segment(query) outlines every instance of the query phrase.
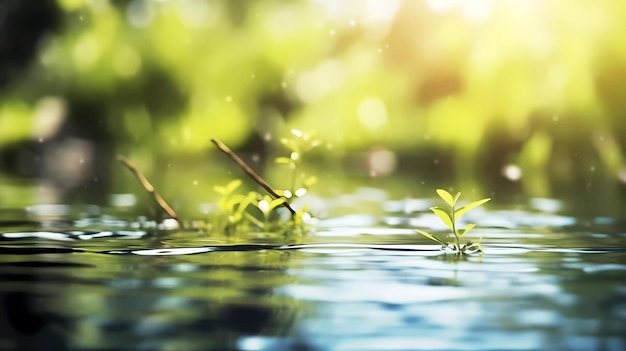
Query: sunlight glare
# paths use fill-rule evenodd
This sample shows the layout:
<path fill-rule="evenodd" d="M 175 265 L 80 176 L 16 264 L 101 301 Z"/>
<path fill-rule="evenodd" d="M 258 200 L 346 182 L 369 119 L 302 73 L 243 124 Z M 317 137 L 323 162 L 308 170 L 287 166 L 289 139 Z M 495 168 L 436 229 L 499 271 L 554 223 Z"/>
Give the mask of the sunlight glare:
<path fill-rule="evenodd" d="M 374 97 L 370 97 L 361 101 L 358 106 L 358 114 L 359 120 L 364 126 L 368 128 L 373 129 L 379 128 L 385 125 L 387 120 L 387 111 L 384 103 L 379 99 Z"/>
<path fill-rule="evenodd" d="M 428 0 L 427 3 L 431 10 L 435 12 L 442 13 L 451 10 L 457 3 L 457 1 L 453 0 Z"/>

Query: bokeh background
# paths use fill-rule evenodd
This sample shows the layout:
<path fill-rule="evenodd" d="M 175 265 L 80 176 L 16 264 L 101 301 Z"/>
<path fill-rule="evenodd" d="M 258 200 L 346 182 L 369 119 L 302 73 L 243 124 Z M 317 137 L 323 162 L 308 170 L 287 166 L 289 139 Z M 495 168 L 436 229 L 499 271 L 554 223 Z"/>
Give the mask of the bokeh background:
<path fill-rule="evenodd" d="M 388 189 L 398 196 L 431 196 L 437 186 L 501 198 L 511 195 L 564 198 L 610 212 L 620 212 L 625 198 L 626 106 L 626 2 L 619 0 L 439 0 L 409 1 L 389 0 L 313 1 L 107 0 L 1 0 L 0 11 L 0 206 L 23 206 L 37 202 L 102 202 L 112 193 L 125 193 L 139 186 L 115 160 L 117 153 L 131 158 L 178 208 L 193 207 L 216 196 L 212 188 L 242 174 L 209 141 L 213 136 L 230 145 L 279 188 L 287 186 L 286 171 L 272 161 L 287 152 L 278 140 L 294 128 L 315 135 L 323 144 L 307 157 L 307 172 L 319 175 L 318 192 L 340 192 L 356 182 Z"/>

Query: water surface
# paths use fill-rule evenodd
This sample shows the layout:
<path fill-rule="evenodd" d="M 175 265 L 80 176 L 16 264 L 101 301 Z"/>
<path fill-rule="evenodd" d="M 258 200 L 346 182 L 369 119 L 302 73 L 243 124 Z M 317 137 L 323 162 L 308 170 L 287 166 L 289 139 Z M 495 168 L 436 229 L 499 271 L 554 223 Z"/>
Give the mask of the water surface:
<path fill-rule="evenodd" d="M 378 210 L 360 214 L 339 212 L 319 221 L 310 236 L 284 241 L 254 233 L 240 239 L 208 234 L 194 228 L 180 232 L 174 229 L 155 231 L 146 219 L 131 222 L 106 210 L 63 206 L 1 211 L 0 244 L 0 349 L 58 349 L 275 350 L 626 350 L 626 275 L 625 222 L 612 217 L 575 217 L 564 212 L 559 200 L 535 199 L 522 203 L 493 205 L 467 213 L 466 220 L 478 223 L 472 241 L 482 234 L 485 254 L 458 259 L 414 232 L 413 227 L 438 232 L 445 229 L 427 209 L 434 203 L 429 199 L 382 200 Z"/>

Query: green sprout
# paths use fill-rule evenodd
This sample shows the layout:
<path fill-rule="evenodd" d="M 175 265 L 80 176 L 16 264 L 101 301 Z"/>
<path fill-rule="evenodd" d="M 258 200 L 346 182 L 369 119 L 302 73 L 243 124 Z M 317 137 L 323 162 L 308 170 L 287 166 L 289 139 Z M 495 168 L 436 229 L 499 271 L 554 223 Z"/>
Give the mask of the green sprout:
<path fill-rule="evenodd" d="M 487 198 L 476 201 L 459 208 L 455 207 L 459 198 L 462 193 L 457 193 L 454 197 L 448 192 L 442 189 L 437 189 L 436 192 L 446 203 L 449 207 L 448 208 L 432 207 L 430 209 L 452 232 L 455 238 L 455 242 L 451 243 L 440 239 L 433 235 L 423 230 L 415 230 L 419 233 L 441 244 L 443 249 L 447 248 L 451 248 L 458 254 L 465 254 L 471 252 L 478 252 L 483 253 L 481 243 L 482 236 L 476 244 L 470 241 L 461 246 L 461 237 L 474 228 L 476 224 L 470 223 L 463 229 L 457 229 L 457 221 L 464 213 L 485 203 L 492 199 Z"/>
<path fill-rule="evenodd" d="M 236 179 L 223 186 L 215 186 L 214 190 L 221 195 L 217 202 L 217 212 L 213 228 L 218 228 L 226 233 L 230 233 L 238 231 L 247 231 L 259 229 L 265 232 L 270 232 L 274 230 L 281 231 L 292 231 L 296 229 L 304 228 L 303 218 L 305 215 L 306 208 L 296 211 L 289 221 L 285 222 L 279 221 L 277 216 L 275 216 L 277 208 L 282 206 L 288 200 L 284 197 L 274 198 L 268 195 L 264 195 L 252 190 L 246 194 L 240 194 L 236 192 L 242 183 L 240 179 Z"/>
<path fill-rule="evenodd" d="M 296 129 L 292 129 L 290 133 L 294 136 L 291 138 L 281 138 L 281 142 L 290 152 L 290 157 L 277 157 L 275 160 L 276 163 L 288 166 L 291 170 L 291 187 L 283 193 L 286 198 L 290 198 L 294 196 L 299 197 L 305 195 L 308 188 L 314 184 L 318 179 L 314 176 L 305 177 L 307 175 L 298 173 L 302 163 L 303 155 L 320 145 L 320 141 L 311 137 L 315 134 L 308 134 Z M 301 186 L 297 186 L 298 177 L 303 179 Z"/>
<path fill-rule="evenodd" d="M 307 188 L 316 181 L 316 177 L 307 177 L 300 172 L 299 168 L 302 162 L 302 155 L 321 144 L 318 140 L 312 139 L 310 135 L 292 128 L 293 138 L 284 138 L 280 140 L 291 152 L 289 157 L 278 157 L 275 163 L 288 165 L 292 171 L 291 190 L 276 190 L 272 187 L 226 145 L 217 139 L 211 139 L 218 149 L 227 155 L 259 185 L 267 191 L 269 195 L 264 195 L 255 191 L 250 191 L 247 195 L 237 194 L 236 191 L 242 183 L 240 179 L 235 179 L 225 186 L 217 186 L 213 189 L 222 196 L 217 203 L 218 212 L 215 216 L 215 222 L 211 227 L 229 233 L 234 231 L 247 232 L 260 230 L 266 233 L 280 233 L 290 237 L 302 235 L 309 229 L 308 224 L 310 217 L 305 206 L 298 210 L 293 209 L 289 203 L 289 199 L 302 196 L 307 192 Z M 278 207 L 284 207 L 291 213 L 290 219 L 286 219 L 277 211 Z M 297 180 L 301 179 L 300 185 Z"/>
<path fill-rule="evenodd" d="M 256 207 L 260 210 L 263 215 L 264 221 L 261 223 L 254 217 L 248 213 L 246 213 L 250 221 L 258 226 L 265 231 L 269 231 L 271 227 L 270 219 L 276 208 L 281 206 L 282 204 L 286 202 L 286 198 L 280 198 L 274 199 L 268 195 L 261 196 L 260 194 L 258 195 L 262 198 L 257 202 L 255 203 Z"/>
<path fill-rule="evenodd" d="M 255 201 L 258 193 L 254 192 L 251 192 L 247 195 L 233 193 L 242 184 L 241 180 L 235 179 L 225 186 L 215 186 L 214 190 L 222 196 L 217 202 L 217 206 L 220 213 L 225 216 L 225 220 L 217 220 L 222 223 L 221 227 L 227 232 L 233 231 L 244 222 L 247 207 Z"/>

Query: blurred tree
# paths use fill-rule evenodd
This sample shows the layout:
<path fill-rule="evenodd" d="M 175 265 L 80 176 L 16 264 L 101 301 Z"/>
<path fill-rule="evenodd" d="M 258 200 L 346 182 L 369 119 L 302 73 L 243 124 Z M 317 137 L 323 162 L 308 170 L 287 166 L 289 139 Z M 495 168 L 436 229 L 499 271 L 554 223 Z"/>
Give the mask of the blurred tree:
<path fill-rule="evenodd" d="M 354 172 L 365 176 L 398 173 L 431 173 L 436 181 L 444 175 L 461 183 L 511 186 L 513 182 L 534 196 L 551 196 L 553 184 L 593 184 L 598 177 L 614 183 L 626 182 L 624 155 L 626 148 L 626 101 L 623 82 L 626 41 L 619 34 L 626 12 L 623 0 L 565 2 L 560 0 L 532 1 L 369 0 L 365 1 L 231 1 L 203 0 L 157 1 L 141 0 L 114 1 L 58 0 L 62 15 L 63 31 L 40 42 L 36 63 L 0 97 L 0 145 L 29 137 L 42 101 L 51 97 L 63 102 L 78 125 L 98 128 L 103 140 L 110 139 L 110 153 L 121 152 L 136 160 L 144 160 L 147 174 L 174 159 L 203 158 L 212 148 L 209 137 L 217 137 L 235 148 L 246 149 L 250 160 L 261 166 L 264 154 L 278 150 L 277 137 L 293 128 L 314 132 L 334 147 L 331 157 L 344 158 L 357 153 Z M 93 108 L 74 114 L 74 106 L 88 100 Z M 24 29 L 25 44 L 37 41 L 29 29 Z M 385 163 L 385 167 L 372 167 L 372 162 Z M 1 51 L 12 40 L 3 39 Z"/>
<path fill-rule="evenodd" d="M 40 38 L 47 33 L 58 29 L 61 21 L 61 12 L 54 0 L 34 0 L 30 1 L 12 0 L 1 0 L 0 5 L 0 89 L 5 88 L 11 80 L 19 78 L 20 74 L 36 56 Z"/>

